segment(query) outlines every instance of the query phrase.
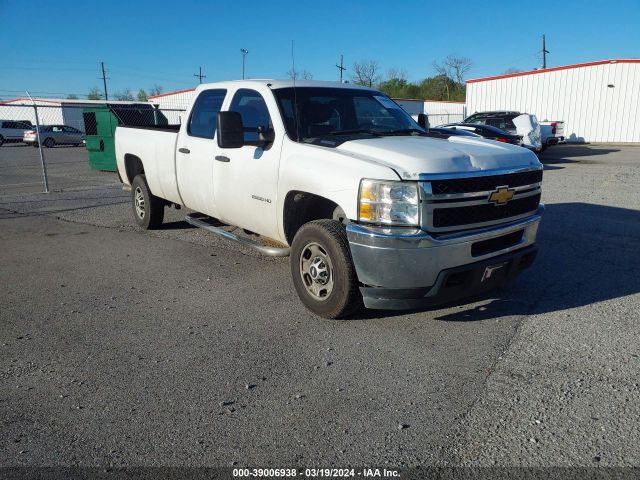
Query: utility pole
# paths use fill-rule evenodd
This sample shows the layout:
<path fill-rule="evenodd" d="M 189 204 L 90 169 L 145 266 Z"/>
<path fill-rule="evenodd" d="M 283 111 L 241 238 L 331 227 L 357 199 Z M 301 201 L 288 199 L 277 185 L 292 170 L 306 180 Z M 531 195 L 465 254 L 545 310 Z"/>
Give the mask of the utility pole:
<path fill-rule="evenodd" d="M 106 76 L 105 71 L 104 62 L 101 62 L 102 77 L 101 77 L 103 80 L 104 88 L 105 100 L 108 100 L 107 84 L 106 81 L 108 79 Z"/>
<path fill-rule="evenodd" d="M 203 68 L 199 67 L 199 72 L 198 74 L 194 74 L 194 76 L 199 78 L 199 83 L 202 84 L 202 79 L 207 77 L 206 76 L 202 74 L 202 69 Z"/>
<path fill-rule="evenodd" d="M 543 63 L 542 68 L 545 69 L 547 68 L 546 55 L 547 53 L 551 53 L 547 50 L 546 49 L 546 45 L 545 36 L 543 33 L 542 38 L 542 47 Z"/>
<path fill-rule="evenodd" d="M 340 83 L 343 83 L 343 71 L 347 70 L 346 69 L 343 65 L 343 55 L 341 55 L 341 60 L 339 66 L 337 63 L 336 66 L 339 70 L 340 79 Z"/>
<path fill-rule="evenodd" d="M 246 56 L 249 52 L 247 49 L 243 48 L 240 49 L 242 56 L 242 78 L 244 81 L 245 77 L 245 60 Z"/>

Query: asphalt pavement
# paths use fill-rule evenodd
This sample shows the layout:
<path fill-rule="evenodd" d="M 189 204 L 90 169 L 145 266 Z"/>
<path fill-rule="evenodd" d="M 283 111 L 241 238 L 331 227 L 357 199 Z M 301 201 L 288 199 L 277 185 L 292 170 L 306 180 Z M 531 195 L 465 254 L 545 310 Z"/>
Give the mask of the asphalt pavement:
<path fill-rule="evenodd" d="M 640 466 L 640 357 L 640 255 L 640 167 L 638 147 L 598 146 L 558 146 L 545 153 L 544 201 L 548 205 L 539 235 L 540 252 L 536 264 L 509 286 L 465 305 L 415 312 L 367 311 L 348 321 L 321 320 L 304 309 L 291 286 L 287 259 L 269 259 L 187 225 L 182 211 L 167 210 L 166 229 L 145 233 L 134 226 L 128 195 L 121 191 L 114 174 L 89 171 L 81 149 L 53 149 L 67 172 L 50 194 L 31 193 L 36 187 L 0 191 L 0 368 L 0 466 L 363 466 Z M 5 150 L 26 148 L 2 147 L 0 184 L 29 182 L 8 181 L 9 175 L 19 175 L 6 161 Z"/>

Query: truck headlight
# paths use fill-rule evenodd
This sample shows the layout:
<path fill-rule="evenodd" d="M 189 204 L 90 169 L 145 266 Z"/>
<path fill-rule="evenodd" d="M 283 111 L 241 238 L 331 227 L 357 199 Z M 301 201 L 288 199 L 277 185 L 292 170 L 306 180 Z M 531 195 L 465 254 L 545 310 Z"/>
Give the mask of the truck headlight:
<path fill-rule="evenodd" d="M 418 186 L 417 182 L 386 181 L 363 179 L 360 183 L 358 207 L 358 220 L 362 222 L 392 225 L 415 226 L 419 225 L 419 207 Z"/>

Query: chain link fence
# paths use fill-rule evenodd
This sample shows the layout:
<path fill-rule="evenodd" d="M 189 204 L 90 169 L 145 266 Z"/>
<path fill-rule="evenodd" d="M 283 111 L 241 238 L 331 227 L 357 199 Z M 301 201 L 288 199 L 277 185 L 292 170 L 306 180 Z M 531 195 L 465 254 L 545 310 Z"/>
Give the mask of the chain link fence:
<path fill-rule="evenodd" d="M 462 122 L 465 118 L 464 114 L 452 113 L 440 113 L 436 114 L 427 114 L 427 119 L 428 117 L 430 127 L 435 127 L 452 123 L 457 123 Z"/>
<path fill-rule="evenodd" d="M 18 99 L 0 104 L 0 196 L 65 190 L 105 185 L 118 185 L 119 181 L 115 172 L 115 148 L 114 133 L 117 126 L 167 127 L 171 125 L 179 126 L 185 114 L 185 109 L 161 109 L 151 103 L 62 101 Z"/>

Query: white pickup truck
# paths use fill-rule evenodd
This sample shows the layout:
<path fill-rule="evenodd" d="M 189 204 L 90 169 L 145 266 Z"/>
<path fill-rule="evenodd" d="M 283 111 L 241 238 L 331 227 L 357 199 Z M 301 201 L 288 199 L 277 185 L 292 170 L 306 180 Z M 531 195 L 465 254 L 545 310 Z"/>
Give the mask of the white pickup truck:
<path fill-rule="evenodd" d="M 545 148 L 565 142 L 564 133 L 564 121 L 550 121 L 546 120 L 541 122 L 540 121 L 541 133 L 541 137 L 543 148 Z"/>
<path fill-rule="evenodd" d="M 182 125 L 173 127 L 118 127 L 115 136 L 118 170 L 126 191 L 131 189 L 134 217 L 142 228 L 159 228 L 166 206 L 185 206 L 202 214 L 186 217 L 191 223 L 236 240 L 251 242 L 220 227 L 220 223 L 233 225 L 268 240 L 268 246 L 255 242 L 256 248 L 270 255 L 289 255 L 293 283 L 301 300 L 311 311 L 326 318 L 343 318 L 363 306 L 379 309 L 414 309 L 457 300 L 495 287 L 532 264 L 536 254 L 535 240 L 543 206 L 540 202 L 542 166 L 533 152 L 517 146 L 465 136 L 433 137 L 388 97 L 373 89 L 336 83 L 302 81 L 246 80 L 199 85 Z"/>

